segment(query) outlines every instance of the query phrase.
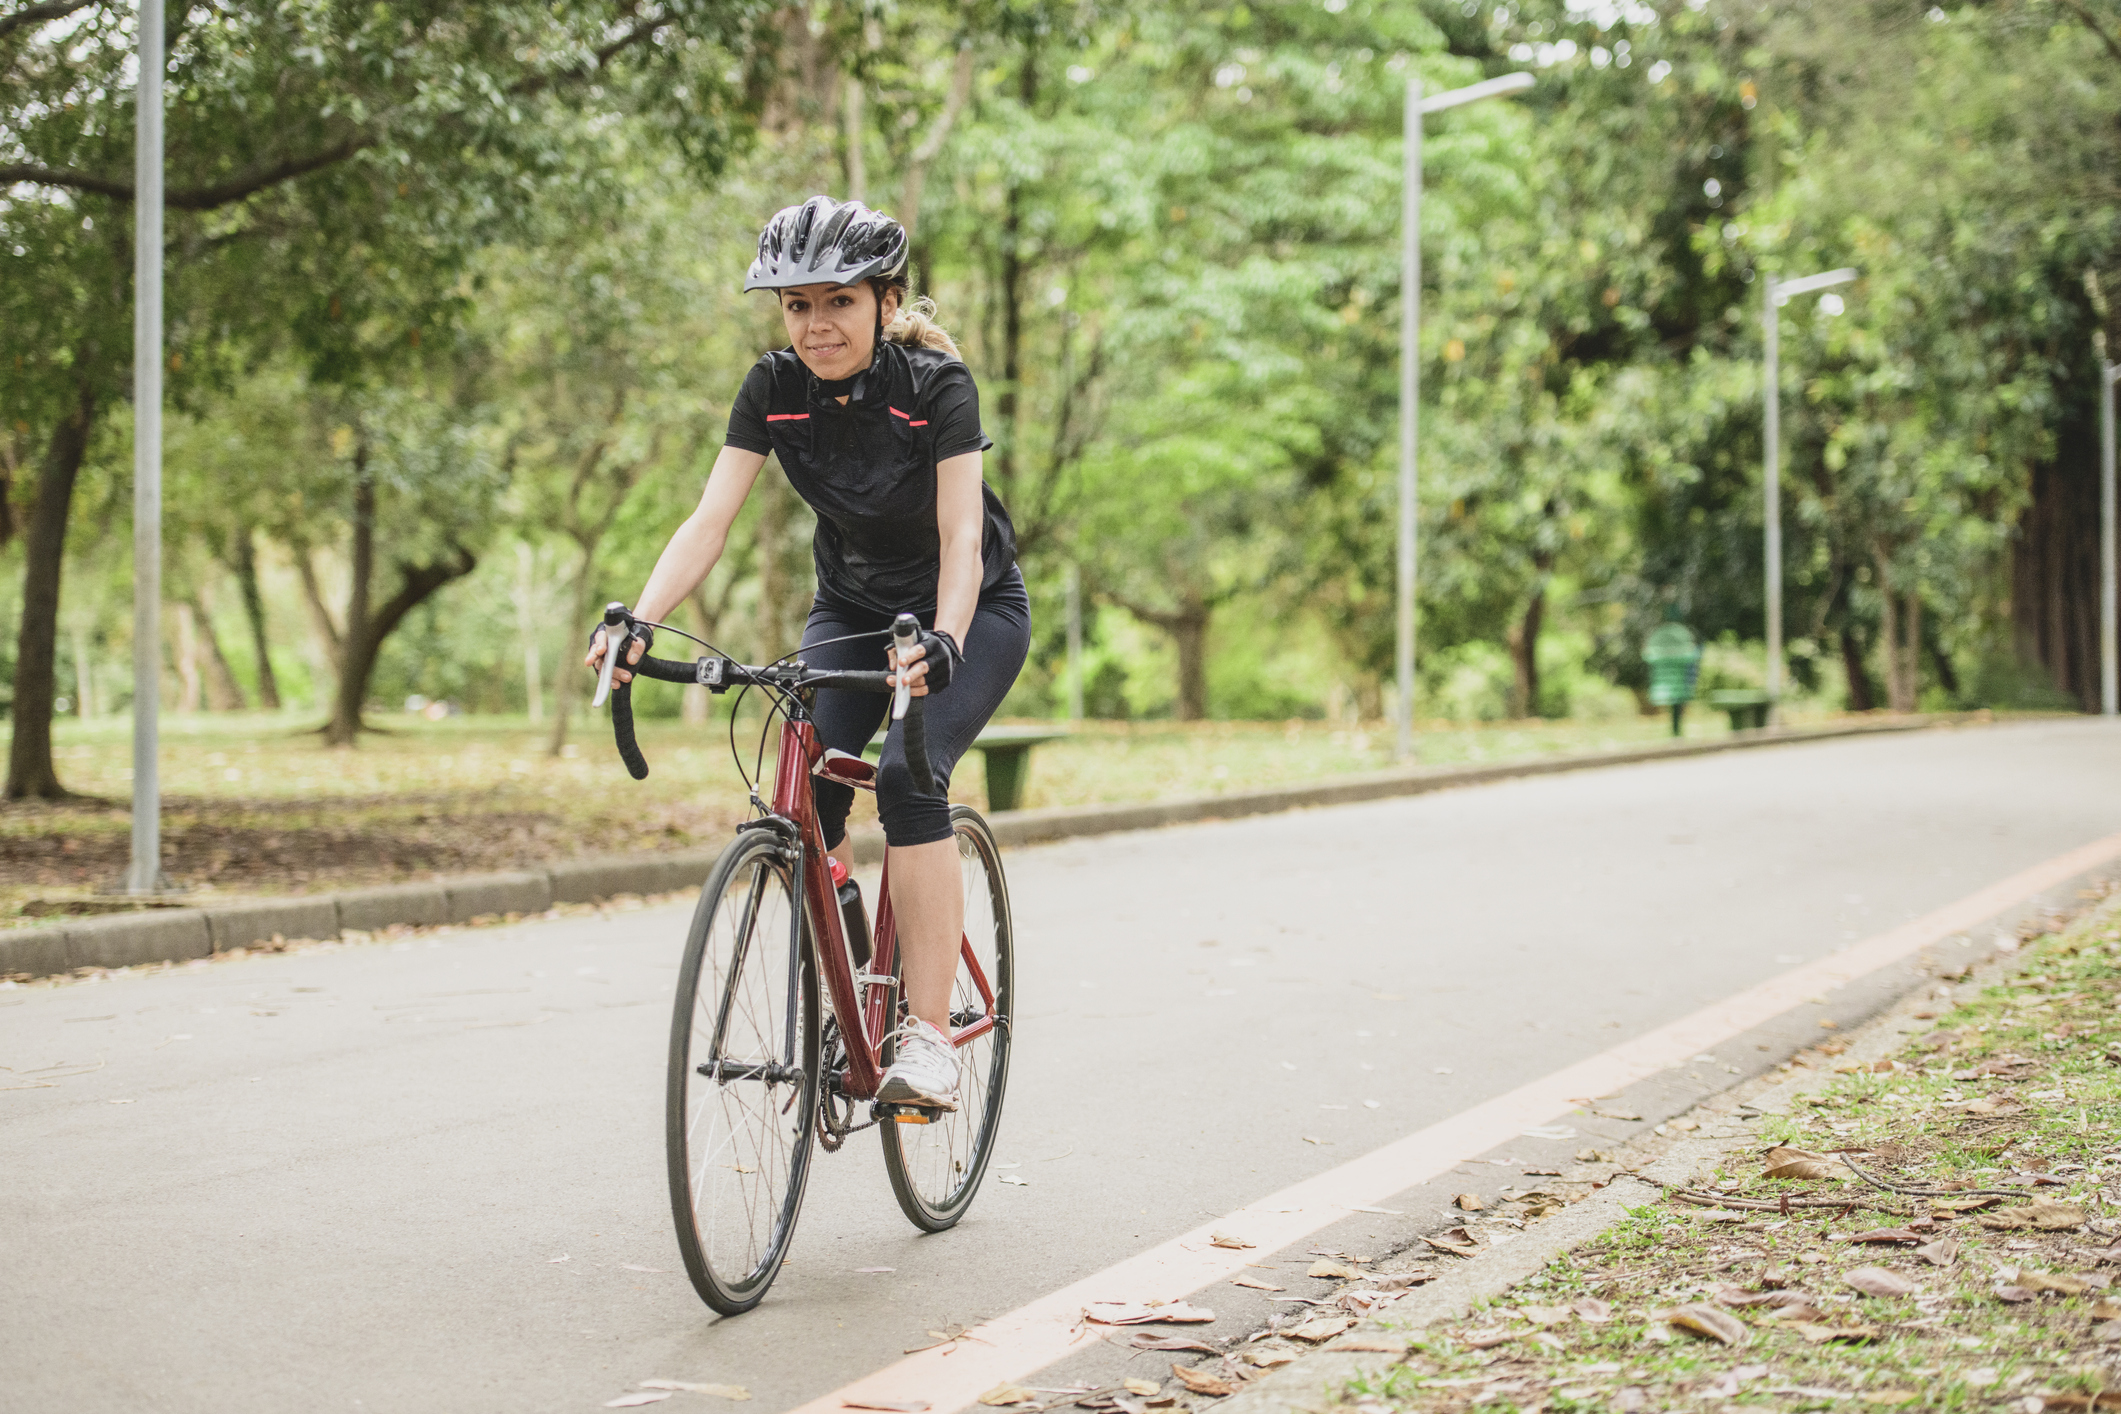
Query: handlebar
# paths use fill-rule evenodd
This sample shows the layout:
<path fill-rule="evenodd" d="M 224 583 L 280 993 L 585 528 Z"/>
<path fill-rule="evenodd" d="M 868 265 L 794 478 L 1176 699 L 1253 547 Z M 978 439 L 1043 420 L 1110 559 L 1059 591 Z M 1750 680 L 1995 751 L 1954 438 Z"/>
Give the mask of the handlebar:
<path fill-rule="evenodd" d="M 689 663 L 657 658 L 645 653 L 638 662 L 624 665 L 633 676 L 689 685 L 702 685 L 718 695 L 734 687 L 753 686 L 790 691 L 837 689 L 889 694 L 902 692 L 908 704 L 902 715 L 907 764 L 917 793 L 933 794 L 934 782 L 925 742 L 924 697 L 915 697 L 894 686 L 888 671 L 827 670 L 810 668 L 799 660 L 765 665 L 746 665 L 721 656 L 703 656 Z M 637 741 L 630 699 L 631 682 L 611 682 L 616 663 L 634 636 L 631 617 L 623 604 L 612 604 L 605 609 L 606 649 L 595 706 L 609 694 L 616 747 L 633 779 L 646 779 L 650 770 Z M 911 615 L 900 615 L 893 628 L 897 642 L 904 644 L 919 627 Z"/>

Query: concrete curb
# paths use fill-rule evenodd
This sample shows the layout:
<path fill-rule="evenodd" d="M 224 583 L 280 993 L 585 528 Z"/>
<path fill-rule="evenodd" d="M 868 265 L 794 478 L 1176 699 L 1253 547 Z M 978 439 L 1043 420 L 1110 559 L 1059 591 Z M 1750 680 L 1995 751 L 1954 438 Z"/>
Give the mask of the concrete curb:
<path fill-rule="evenodd" d="M 202 908 L 160 908 L 0 932 L 0 975 L 48 975 L 83 967 L 112 967 L 191 959 L 275 939 L 332 939 L 347 931 L 372 932 L 395 926 L 433 926 L 510 913 L 542 913 L 557 903 L 590 903 L 617 895 L 681 891 L 702 885 L 718 851 L 687 852 L 567 861 L 536 870 L 463 876 L 305 897 L 234 901 Z M 1000 844 L 1010 847 L 1180 824 L 1371 801 L 1520 778 L 1779 745 L 1945 726 L 1988 724 L 1987 714 L 1940 714 L 1808 729 L 1761 729 L 1718 739 L 1464 767 L 1409 767 L 1247 792 L 1179 797 L 1160 801 L 1003 812 L 989 821 Z M 883 834 L 873 828 L 854 832 L 854 857 L 864 864 L 883 860 Z"/>
<path fill-rule="evenodd" d="M 1700 1132 L 1662 1141 L 1655 1154 L 1589 1197 L 1526 1229 L 1517 1240 L 1452 1264 L 1440 1280 L 1422 1286 L 1336 1340 L 1336 1344 L 1397 1337 L 1465 1318 L 1476 1304 L 1500 1297 L 1553 1261 L 1604 1234 L 1633 1209 L 1658 1199 L 1664 1185 L 1681 1186 L 1697 1181 L 1731 1151 L 1753 1147 L 1746 1119 L 1786 1114 L 1807 1095 L 1823 1089 L 1836 1078 L 1835 1070 L 1804 1068 L 1782 1075 L 1766 1074 L 1711 1096 L 1690 1112 Z M 1213 1406 L 1215 1414 L 1321 1414 L 1343 1404 L 1340 1392 L 1356 1378 L 1378 1375 L 1399 1359 L 1390 1352 L 1339 1350 L 1330 1345 L 1259 1378 Z M 1925 1024 L 1916 1017 L 1933 982 L 1913 987 L 1858 1028 L 1844 1034 L 1843 1065 L 1868 1064 L 1899 1052 Z M 2026 962 L 2016 951 L 1991 954 L 1952 990 L 1972 997 Z M 1409 1250 L 1379 1265 L 1380 1273 L 1438 1264 Z M 2112 913 L 2121 905 L 2111 902 L 2093 907 Z"/>

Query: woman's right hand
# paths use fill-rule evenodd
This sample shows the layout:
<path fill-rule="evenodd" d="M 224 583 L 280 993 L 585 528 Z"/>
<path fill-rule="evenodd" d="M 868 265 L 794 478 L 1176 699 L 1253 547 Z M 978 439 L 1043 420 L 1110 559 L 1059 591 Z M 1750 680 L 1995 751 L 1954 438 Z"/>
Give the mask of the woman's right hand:
<path fill-rule="evenodd" d="M 594 632 L 585 663 L 593 675 L 601 673 L 602 661 L 608 645 L 608 638 L 605 626 L 600 623 Z M 638 663 L 645 650 L 645 645 L 638 636 L 630 636 L 625 662 L 630 665 Z M 616 684 L 631 682 L 633 674 L 620 667 L 615 667 L 612 680 Z"/>

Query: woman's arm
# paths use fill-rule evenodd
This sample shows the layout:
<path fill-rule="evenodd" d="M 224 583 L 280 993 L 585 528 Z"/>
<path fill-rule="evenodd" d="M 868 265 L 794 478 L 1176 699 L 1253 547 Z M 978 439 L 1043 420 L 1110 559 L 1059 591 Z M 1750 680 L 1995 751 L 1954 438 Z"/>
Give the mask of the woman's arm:
<path fill-rule="evenodd" d="M 935 628 L 950 635 L 962 650 L 970 651 L 965 640 L 977 606 L 984 569 L 983 554 L 984 515 L 982 454 L 976 450 L 938 462 L 936 512 L 940 543 L 940 561 Z M 917 695 L 925 695 L 926 666 L 916 657 L 906 677 Z"/>
<path fill-rule="evenodd" d="M 728 532 L 764 463 L 766 455 L 725 444 L 718 455 L 698 506 L 670 538 L 633 608 L 636 617 L 661 622 L 706 578 L 725 548 Z M 593 670 L 600 666 L 605 641 L 601 633 L 595 638 L 586 662 Z M 628 662 L 638 662 L 644 647 L 637 639 L 629 651 Z M 619 670 L 613 674 L 616 681 L 628 681 L 632 675 Z"/>

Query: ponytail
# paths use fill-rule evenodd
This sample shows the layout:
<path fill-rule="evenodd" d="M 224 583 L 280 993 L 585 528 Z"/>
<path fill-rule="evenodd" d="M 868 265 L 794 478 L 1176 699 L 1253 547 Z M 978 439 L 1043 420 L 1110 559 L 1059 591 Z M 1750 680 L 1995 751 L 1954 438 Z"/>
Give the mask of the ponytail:
<path fill-rule="evenodd" d="M 903 275 L 886 281 L 875 281 L 879 302 L 887 290 L 896 290 L 900 297 L 900 310 L 883 332 L 887 341 L 909 347 L 923 347 L 942 351 L 954 358 L 963 358 L 949 331 L 935 321 L 936 305 L 927 296 L 913 297 Z"/>

